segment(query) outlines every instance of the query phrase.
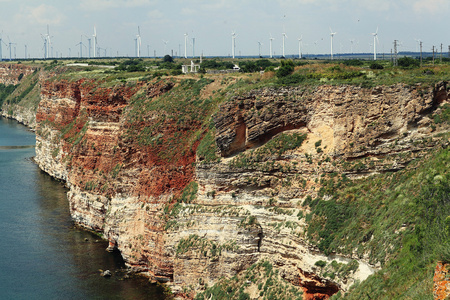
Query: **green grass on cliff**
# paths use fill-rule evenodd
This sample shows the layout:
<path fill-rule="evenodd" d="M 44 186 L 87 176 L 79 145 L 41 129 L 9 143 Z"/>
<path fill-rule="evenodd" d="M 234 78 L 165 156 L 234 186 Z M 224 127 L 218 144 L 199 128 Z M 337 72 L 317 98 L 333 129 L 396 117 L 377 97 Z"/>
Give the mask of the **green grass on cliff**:
<path fill-rule="evenodd" d="M 305 218 L 309 224 L 308 235 L 310 241 L 318 246 L 325 253 L 337 252 L 356 255 L 360 257 L 368 256 L 372 263 L 380 262 L 382 266 L 381 270 L 353 289 L 345 298 L 352 299 L 415 299 L 431 297 L 432 293 L 433 271 L 438 260 L 450 261 L 450 150 L 446 148 L 434 151 L 427 160 L 417 161 L 404 170 L 394 173 L 380 175 L 351 183 L 327 195 L 330 199 L 317 198 L 310 203 L 311 213 Z"/>
<path fill-rule="evenodd" d="M 35 70 L 35 72 L 23 78 L 19 84 L 15 86 L 13 85 L 3 86 L 5 85 L 0 85 L 0 109 L 4 104 L 11 105 L 17 104 L 21 107 L 27 108 L 35 111 L 40 101 L 40 88 L 38 83 L 39 79 L 39 72 Z M 13 115 L 13 107 L 11 106 L 9 108 L 8 114 Z"/>
<path fill-rule="evenodd" d="M 16 86 L 14 85 L 8 85 L 0 84 L 0 109 L 3 104 L 3 103 L 9 95 L 13 93 L 16 88 Z"/>
<path fill-rule="evenodd" d="M 158 156 L 163 160 L 170 160 L 181 155 L 185 155 L 196 148 L 203 136 L 211 130 L 210 126 L 211 116 L 217 108 L 219 103 L 223 101 L 223 95 L 218 93 L 208 96 L 204 96 L 202 91 L 214 80 L 203 78 L 197 79 L 186 79 L 176 83 L 176 79 L 164 79 L 162 80 L 167 86 L 174 85 L 170 90 L 153 99 L 148 99 L 145 93 L 139 93 L 134 97 L 128 109 L 126 117 L 128 125 L 128 136 L 135 138 L 140 145 L 156 148 L 164 147 L 164 151 L 158 151 Z M 202 145 L 204 155 L 211 156 L 207 149 L 208 145 Z"/>
<path fill-rule="evenodd" d="M 203 292 L 196 295 L 195 300 L 204 300 L 208 299 L 225 300 L 247 300 L 254 299 L 255 296 L 259 299 L 266 300 L 299 300 L 303 299 L 303 292 L 297 287 L 291 285 L 284 281 L 278 273 L 268 261 L 260 261 L 252 266 L 242 273 L 229 279 L 221 279 L 218 283 L 211 287 L 206 286 Z M 251 296 L 252 291 L 257 294 Z M 204 283 L 200 279 L 200 285 Z"/>

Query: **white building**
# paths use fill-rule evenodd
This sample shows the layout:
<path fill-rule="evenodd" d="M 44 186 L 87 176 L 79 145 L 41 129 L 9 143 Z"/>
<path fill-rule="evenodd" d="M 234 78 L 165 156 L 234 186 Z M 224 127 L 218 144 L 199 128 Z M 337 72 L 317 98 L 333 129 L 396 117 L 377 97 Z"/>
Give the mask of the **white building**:
<path fill-rule="evenodd" d="M 182 71 L 184 74 L 189 73 L 197 73 L 200 68 L 200 65 L 198 64 L 194 64 L 194 63 L 192 60 L 190 65 L 182 65 Z"/>

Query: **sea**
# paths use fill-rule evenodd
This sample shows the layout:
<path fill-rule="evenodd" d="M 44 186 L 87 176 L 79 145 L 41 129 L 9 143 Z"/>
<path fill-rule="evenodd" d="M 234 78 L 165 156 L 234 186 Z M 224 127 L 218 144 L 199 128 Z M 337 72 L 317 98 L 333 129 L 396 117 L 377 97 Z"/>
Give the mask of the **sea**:
<path fill-rule="evenodd" d="M 35 153 L 35 134 L 15 121 L 0 117 L 0 299 L 165 299 L 162 287 L 149 283 L 148 279 L 137 276 L 129 276 L 119 252 L 106 252 L 107 244 L 96 235 L 75 226 L 70 216 L 65 186 L 39 169 L 33 161 Z M 109 269 L 113 275 L 108 278 L 101 276 L 101 272 Z"/>

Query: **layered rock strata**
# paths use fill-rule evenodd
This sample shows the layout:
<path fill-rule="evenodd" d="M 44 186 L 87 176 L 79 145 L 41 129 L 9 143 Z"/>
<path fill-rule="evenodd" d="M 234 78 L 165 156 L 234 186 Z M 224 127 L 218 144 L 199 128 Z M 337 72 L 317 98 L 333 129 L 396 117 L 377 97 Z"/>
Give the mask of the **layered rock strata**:
<path fill-rule="evenodd" d="M 158 154 L 165 149 L 164 142 L 183 133 L 171 114 L 164 115 L 164 123 L 160 123 L 162 111 L 143 112 L 132 120 L 127 112 L 135 99 L 140 99 L 149 105 L 177 88 L 178 83 L 160 81 L 108 87 L 101 82 L 81 80 L 75 82 L 61 81 L 46 81 L 42 83 L 41 101 L 37 114 L 37 135 L 36 160 L 41 168 L 53 176 L 66 181 L 70 190 L 68 194 L 71 214 L 78 224 L 102 233 L 110 242 L 110 247 L 119 249 L 128 265 L 134 269 L 160 281 L 170 282 L 174 292 L 186 295 L 203 289 L 205 284 L 212 285 L 222 276 L 232 276 L 261 259 L 268 260 L 277 268 L 284 279 L 304 289 L 307 296 L 327 297 L 339 290 L 345 291 L 357 280 L 364 280 L 380 266 L 367 253 L 346 255 L 335 253 L 328 257 L 307 242 L 305 216 L 309 209 L 302 204 L 307 196 L 315 197 L 320 186 L 320 175 L 338 172 L 356 178 L 382 172 L 400 170 L 412 160 L 423 155 L 441 141 L 432 134 L 441 128 L 432 127 L 428 114 L 448 100 L 446 84 L 442 83 L 434 88 L 410 87 L 399 85 L 369 89 L 349 86 L 321 86 L 313 89 L 295 88 L 263 89 L 236 96 L 223 103 L 214 117 L 217 149 L 222 158 L 217 162 L 196 161 L 195 150 L 199 142 L 192 142 L 192 150 L 176 154 L 176 159 L 163 158 Z M 320 261 L 355 265 L 353 271 L 343 278 L 325 279 L 315 262 Z M 283 134 L 305 136 L 302 145 L 278 154 L 268 148 L 269 142 Z M 147 144 L 140 142 L 135 134 L 155 129 Z M 200 126 L 192 120 L 191 127 Z"/>

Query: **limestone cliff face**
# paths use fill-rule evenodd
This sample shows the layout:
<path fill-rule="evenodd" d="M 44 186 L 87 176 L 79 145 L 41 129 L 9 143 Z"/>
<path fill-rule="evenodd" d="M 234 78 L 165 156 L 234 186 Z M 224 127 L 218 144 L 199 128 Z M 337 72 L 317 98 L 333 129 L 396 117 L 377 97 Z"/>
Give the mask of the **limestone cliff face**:
<path fill-rule="evenodd" d="M 321 294 L 325 298 L 341 290 L 345 291 L 357 280 L 364 280 L 380 266 L 366 253 L 362 255 L 337 253 L 327 256 L 308 243 L 305 218 L 308 208 L 302 204 L 307 196 L 317 196 L 320 175 L 338 172 L 355 178 L 402 168 L 440 141 L 430 137 L 431 132 L 445 129 L 430 126 L 428 114 L 449 100 L 445 83 L 429 89 L 399 85 L 369 89 L 347 86 L 323 86 L 308 89 L 296 88 L 263 89 L 232 97 L 221 105 L 214 117 L 216 148 L 223 158 L 215 162 L 200 161 L 195 155 L 199 140 L 192 140 L 190 151 L 180 151 L 168 158 L 160 154 L 170 150 L 166 145 L 175 138 L 182 139 L 186 128 L 180 127 L 172 114 L 154 111 L 131 115 L 130 108 L 137 100 L 149 106 L 161 97 L 169 97 L 179 84 L 175 81 L 155 81 L 112 86 L 91 80 L 72 81 L 43 81 L 41 99 L 36 116 L 37 132 L 36 160 L 41 168 L 53 176 L 68 182 L 70 211 L 75 221 L 82 226 L 103 233 L 113 247 L 118 248 L 129 266 L 157 280 L 170 282 L 174 291 L 184 295 L 203 289 L 205 284 L 212 285 L 222 276 L 232 276 L 262 259 L 267 259 L 275 265 L 284 279 L 304 289 L 307 295 Z M 326 279 L 322 271 L 315 263 L 320 260 L 355 265 L 351 272 L 342 278 Z M 284 134 L 305 138 L 301 145 L 282 152 L 273 151 L 269 146 Z M 203 88 L 208 91 L 219 88 L 212 83 Z M 189 123 L 191 127 L 201 129 L 193 118 Z M 139 137 L 151 131 L 145 143 Z M 426 137 L 426 142 L 412 143 Z"/>

